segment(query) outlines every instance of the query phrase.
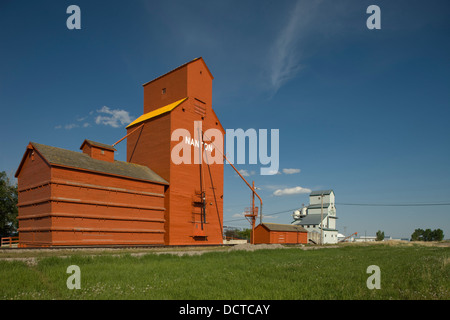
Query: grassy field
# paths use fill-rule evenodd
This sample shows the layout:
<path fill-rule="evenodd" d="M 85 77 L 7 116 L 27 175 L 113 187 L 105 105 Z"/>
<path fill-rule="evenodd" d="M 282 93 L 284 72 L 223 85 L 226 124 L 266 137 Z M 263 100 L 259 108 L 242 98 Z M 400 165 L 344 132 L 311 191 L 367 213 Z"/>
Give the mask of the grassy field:
<path fill-rule="evenodd" d="M 256 299 L 284 300 L 291 299 L 431 299 L 450 300 L 450 247 L 414 245 L 378 245 L 342 245 L 314 250 L 309 247 L 288 247 L 280 249 L 263 249 L 254 251 L 221 249 L 205 249 L 203 254 L 187 255 L 178 255 L 176 250 L 163 254 L 158 250 L 83 251 L 26 251 L 18 252 L 6 251 L 0 252 L 0 299 L 85 299 L 191 299 L 229 300 Z M 81 271 L 81 289 L 69 290 L 65 284 L 70 275 L 66 271 L 69 265 L 78 265 Z M 366 283 L 370 274 L 366 273 L 368 265 L 379 265 L 381 289 L 368 290 Z"/>

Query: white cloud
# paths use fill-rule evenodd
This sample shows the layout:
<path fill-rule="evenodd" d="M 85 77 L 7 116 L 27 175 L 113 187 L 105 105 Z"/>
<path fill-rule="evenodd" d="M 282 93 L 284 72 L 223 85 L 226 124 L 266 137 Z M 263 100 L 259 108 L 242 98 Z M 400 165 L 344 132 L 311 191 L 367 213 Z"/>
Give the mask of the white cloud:
<path fill-rule="evenodd" d="M 106 115 L 98 115 L 95 120 L 95 123 L 98 124 L 108 125 L 115 128 L 128 124 L 132 122 L 132 119 L 129 114 L 128 111 L 117 109 L 113 110 L 106 106 L 104 106 L 99 110 L 96 111 L 99 113 L 104 114 Z"/>
<path fill-rule="evenodd" d="M 246 177 L 250 176 L 250 174 L 247 170 L 243 169 L 242 169 L 238 171 L 242 176 Z"/>
<path fill-rule="evenodd" d="M 273 192 L 273 195 L 276 196 L 281 196 L 297 194 L 307 194 L 311 192 L 311 190 L 307 188 L 299 187 L 301 186 L 295 186 L 297 187 L 290 188 L 278 189 Z"/>
<path fill-rule="evenodd" d="M 76 128 L 87 128 L 92 126 L 92 122 L 101 125 L 108 125 L 112 127 L 117 128 L 130 123 L 134 120 L 127 111 L 118 109 L 111 109 L 106 106 L 101 107 L 103 108 L 96 110 L 97 114 L 96 116 L 94 111 L 90 111 L 89 115 L 83 116 L 77 116 L 74 123 L 63 125 L 56 125 L 53 129 L 63 129 L 70 130 Z"/>
<path fill-rule="evenodd" d="M 301 170 L 300 169 L 290 168 L 291 169 L 285 168 L 287 169 L 282 169 L 282 172 L 285 174 L 293 174 L 300 173 Z"/>
<path fill-rule="evenodd" d="M 238 171 L 242 176 L 247 177 L 255 175 L 256 172 L 254 170 L 250 171 L 249 171 L 245 169 L 242 169 Z"/>
<path fill-rule="evenodd" d="M 74 123 L 71 124 L 61 125 L 54 126 L 56 127 L 53 128 L 58 130 L 64 128 L 65 130 L 69 130 L 79 127 L 79 125 Z"/>
<path fill-rule="evenodd" d="M 266 175 L 278 175 L 282 173 L 277 170 L 268 170 L 266 173 Z"/>

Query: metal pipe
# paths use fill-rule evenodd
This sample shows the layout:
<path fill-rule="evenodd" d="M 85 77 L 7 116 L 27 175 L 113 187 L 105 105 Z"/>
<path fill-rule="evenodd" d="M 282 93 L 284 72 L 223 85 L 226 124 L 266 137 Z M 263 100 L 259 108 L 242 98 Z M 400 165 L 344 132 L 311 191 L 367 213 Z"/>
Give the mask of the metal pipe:
<path fill-rule="evenodd" d="M 258 198 L 260 201 L 261 206 L 260 211 L 261 216 L 262 214 L 262 207 L 263 203 L 261 197 L 257 194 L 255 190 L 247 181 L 240 173 L 231 162 L 230 163 L 224 154 L 223 157 L 232 167 L 241 178 L 254 193 Z"/>
<path fill-rule="evenodd" d="M 261 197 L 257 194 L 255 190 L 247 181 L 239 172 L 231 162 L 227 159 L 226 155 L 221 152 L 214 144 L 212 141 L 211 144 L 213 144 L 216 150 L 220 152 L 225 160 L 226 160 L 241 178 L 247 185 L 255 194 L 258 198 L 260 201 L 260 213 L 262 217 L 262 211 L 263 203 Z M 205 137 L 211 141 L 211 139 L 207 136 Z M 202 132 L 203 136 L 205 136 L 204 132 Z M 262 220 L 261 221 L 262 223 Z"/>
<path fill-rule="evenodd" d="M 112 145 L 113 147 L 122 141 L 130 135 L 136 131 L 144 125 L 146 123 L 143 123 L 134 130 Z"/>

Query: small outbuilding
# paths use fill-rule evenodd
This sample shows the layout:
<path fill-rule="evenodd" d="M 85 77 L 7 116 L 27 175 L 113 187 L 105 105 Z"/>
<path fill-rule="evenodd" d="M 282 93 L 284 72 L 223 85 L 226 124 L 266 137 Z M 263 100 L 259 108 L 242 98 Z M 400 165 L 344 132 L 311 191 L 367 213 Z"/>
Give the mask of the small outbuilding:
<path fill-rule="evenodd" d="M 282 224 L 270 223 L 262 223 L 255 228 L 255 236 L 254 238 L 255 244 L 271 244 L 275 243 L 298 244 L 308 244 L 308 231 L 302 227 L 297 225 Z"/>

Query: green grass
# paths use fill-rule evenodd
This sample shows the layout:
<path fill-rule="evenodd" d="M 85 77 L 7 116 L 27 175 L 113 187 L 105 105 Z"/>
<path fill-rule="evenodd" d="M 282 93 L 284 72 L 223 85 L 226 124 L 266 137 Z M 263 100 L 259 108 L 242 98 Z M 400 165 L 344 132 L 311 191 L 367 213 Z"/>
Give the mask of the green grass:
<path fill-rule="evenodd" d="M 104 253 L 97 256 L 84 256 L 79 253 L 65 257 L 46 257 L 38 259 L 36 263 L 31 265 L 21 261 L 10 261 L 0 260 L 0 299 L 221 299 L 225 300 L 266 299 L 274 300 L 281 299 L 433 299 L 450 300 L 450 247 L 400 246 L 372 245 L 368 246 L 346 246 L 316 250 L 303 250 L 296 248 L 248 251 L 229 251 L 208 252 L 195 256 L 186 256 L 146 254 L 138 257 L 125 253 L 118 255 Z M 369 290 L 365 283 L 369 276 L 366 272 L 368 265 L 378 265 L 381 271 L 381 290 Z M 81 270 L 81 289 L 69 290 L 65 283 L 70 275 L 65 272 L 69 265 L 78 265 Z"/>

